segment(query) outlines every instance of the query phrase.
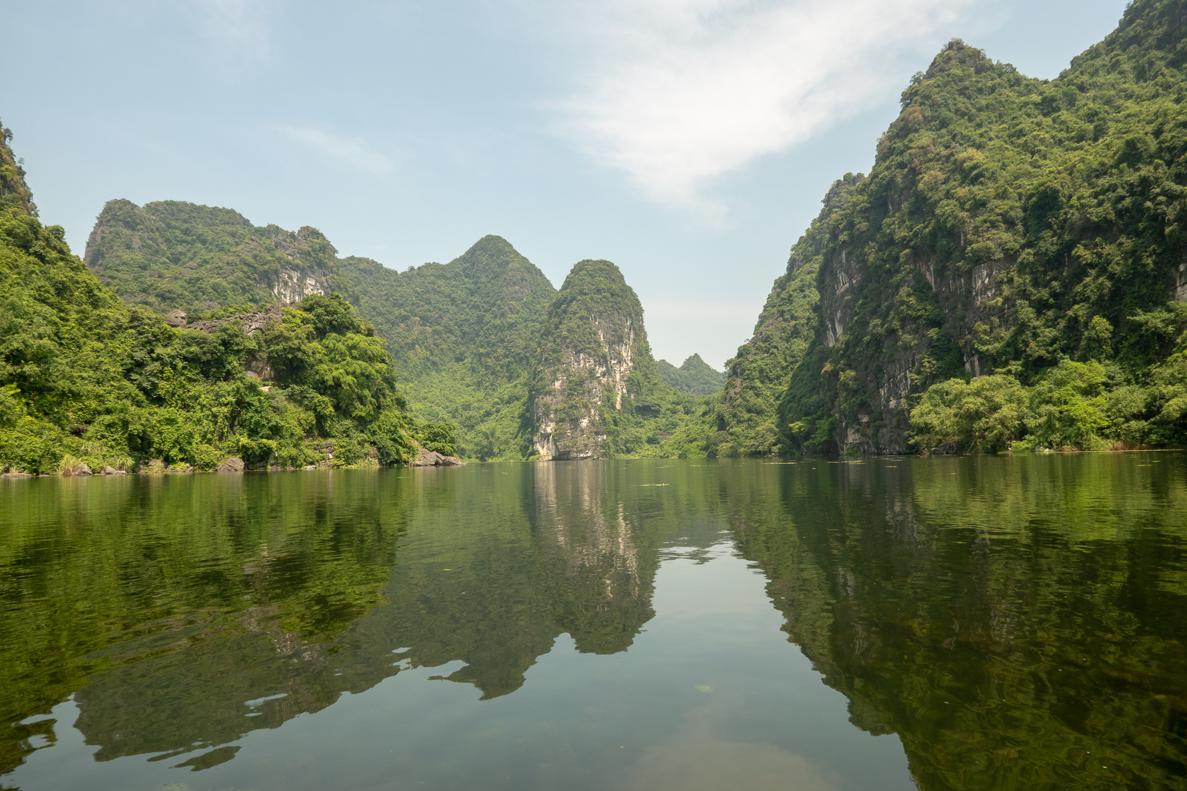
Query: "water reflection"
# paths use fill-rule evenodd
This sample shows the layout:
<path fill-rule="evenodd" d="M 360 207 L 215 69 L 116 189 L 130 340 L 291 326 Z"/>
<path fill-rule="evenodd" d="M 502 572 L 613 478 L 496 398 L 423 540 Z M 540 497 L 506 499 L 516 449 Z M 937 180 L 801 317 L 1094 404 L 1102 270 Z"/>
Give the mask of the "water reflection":
<path fill-rule="evenodd" d="M 914 783 L 923 788 L 1174 787 L 1187 775 L 1187 466 L 1181 454 L 1148 455 L 880 461 L 862 464 L 654 463 L 475 465 L 461 470 L 2 482 L 0 510 L 0 771 L 38 788 L 37 766 L 13 773 L 35 750 L 65 750 L 75 730 L 96 762 L 151 761 L 244 785 L 251 774 L 250 735 L 276 730 L 290 742 L 306 732 L 353 757 L 324 766 L 341 784 L 365 786 L 358 771 L 422 773 L 427 785 L 569 786 L 768 787 L 778 779 L 811 789 Z M 386 759 L 359 725 L 369 704 L 408 745 Z M 468 695 L 423 692 L 432 678 Z M 845 699 L 817 693 L 820 679 Z M 392 688 L 394 676 L 417 684 Z"/>
<path fill-rule="evenodd" d="M 786 619 L 786 630 L 830 685 L 849 697 L 852 722 L 872 733 L 896 733 L 903 742 L 915 781 L 923 788 L 1168 788 L 1187 784 L 1187 600 L 1187 470 L 1180 455 L 906 461 L 802 468 L 781 477 L 782 499 L 769 515 L 737 513 L 731 516 L 741 552 L 758 563 L 769 580 L 768 593 Z"/>

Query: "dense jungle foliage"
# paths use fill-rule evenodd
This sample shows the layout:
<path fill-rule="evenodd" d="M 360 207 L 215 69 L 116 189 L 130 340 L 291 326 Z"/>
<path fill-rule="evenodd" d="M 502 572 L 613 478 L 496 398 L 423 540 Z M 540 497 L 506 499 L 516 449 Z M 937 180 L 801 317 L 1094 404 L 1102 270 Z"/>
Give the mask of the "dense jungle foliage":
<path fill-rule="evenodd" d="M 793 264 L 773 292 L 768 308 L 814 324 L 812 339 L 800 354 L 787 336 L 766 347 L 761 322 L 754 341 L 741 349 L 725 391 L 782 392 L 776 419 L 781 450 L 794 453 L 896 452 L 907 449 L 1091 448 L 1109 444 L 1180 445 L 1187 441 L 1187 367 L 1183 335 L 1187 277 L 1187 4 L 1180 0 L 1138 0 L 1130 5 L 1117 31 L 1073 61 L 1070 68 L 1053 81 L 1030 79 L 958 41 L 948 45 L 902 95 L 902 113 L 879 142 L 875 166 L 868 177 L 855 183 L 841 210 L 828 205 L 800 245 L 819 239 L 816 294 L 785 294 L 788 278 L 804 269 Z M 721 429 L 743 436 L 754 422 L 725 410 Z M 740 451 L 767 452 L 771 446 L 762 441 Z"/>
<path fill-rule="evenodd" d="M 534 365 L 555 341 L 544 326 L 558 292 L 539 269 L 498 236 L 485 236 L 458 258 L 446 264 L 430 263 L 399 272 L 366 258 L 340 256 L 322 234 L 309 227 L 290 233 L 274 226 L 256 227 L 235 211 L 170 201 L 137 205 L 117 199 L 107 203 L 88 241 L 86 261 L 99 277 L 127 300 L 167 314 L 181 309 L 191 318 L 221 316 L 323 293 L 343 294 L 374 327 L 392 356 L 412 412 L 423 424 L 457 426 L 454 449 L 470 459 L 524 458 L 532 426 L 525 423 Z M 651 448 L 678 430 L 701 436 L 705 405 L 666 392 L 649 428 L 635 430 L 639 446 Z M 711 369 L 688 374 L 702 391 Z M 694 451 L 684 442 L 681 454 Z M 699 439 L 696 452 L 703 452 L 704 442 Z"/>
<path fill-rule="evenodd" d="M 211 469 L 233 456 L 255 467 L 406 462 L 415 451 L 417 435 L 434 436 L 433 445 L 449 449 L 450 438 L 437 427 L 414 426 L 395 387 L 391 358 L 371 329 L 342 297 L 311 297 L 270 317 L 265 328 L 249 334 L 235 316 L 211 324 L 204 330 L 174 328 L 144 307 L 130 307 L 100 283 L 69 250 L 60 227 L 43 225 L 32 212 L 28 189 L 7 145 L 0 146 L 0 375 L 0 468 L 34 473 L 103 468 L 126 470 L 141 466 Z"/>
<path fill-rule="evenodd" d="M 306 226 L 293 233 L 272 225 L 257 228 L 236 211 L 176 201 L 151 202 L 142 207 L 125 200 L 111 200 L 104 207 L 89 238 L 83 260 L 92 271 L 126 301 L 149 307 L 161 313 L 179 309 L 193 316 L 266 306 L 276 301 L 278 291 L 288 291 L 291 302 L 308 290 L 308 277 L 324 292 L 337 252 L 320 232 Z"/>
<path fill-rule="evenodd" d="M 414 412 L 436 422 L 454 422 L 459 428 L 460 452 L 476 459 L 521 457 L 521 420 L 525 408 L 532 361 L 541 337 L 543 323 L 556 291 L 543 273 L 501 237 L 486 236 L 449 264 L 428 263 L 399 273 L 369 259 L 345 258 L 339 261 L 334 282 L 375 325 L 394 356 Z"/>
<path fill-rule="evenodd" d="M 173 201 L 149 203 L 142 208 L 122 199 L 107 203 L 89 239 L 86 262 L 100 278 L 128 301 L 165 313 L 180 309 L 194 316 L 257 308 L 298 299 L 306 293 L 340 293 L 352 302 L 383 338 L 399 372 L 413 412 L 430 422 L 456 424 L 459 450 L 468 457 L 485 458 L 517 456 L 531 361 L 547 309 L 556 292 L 544 274 L 503 239 L 489 235 L 449 264 L 430 263 L 399 272 L 364 257 L 341 257 L 319 231 L 306 227 L 292 233 L 274 226 L 257 227 L 233 210 Z"/>
<path fill-rule="evenodd" d="M 777 453 L 779 446 L 777 410 L 780 397 L 786 389 L 791 373 L 803 359 L 816 327 L 814 312 L 819 299 L 816 283 L 825 247 L 830 220 L 846 208 L 848 199 L 862 180 L 863 176 L 850 174 L 834 184 L 825 198 L 823 211 L 792 249 L 786 273 L 777 279 L 761 313 L 752 336 L 727 364 L 727 379 L 722 400 L 715 413 L 715 431 L 710 442 L 710 450 L 717 456 L 765 456 Z"/>

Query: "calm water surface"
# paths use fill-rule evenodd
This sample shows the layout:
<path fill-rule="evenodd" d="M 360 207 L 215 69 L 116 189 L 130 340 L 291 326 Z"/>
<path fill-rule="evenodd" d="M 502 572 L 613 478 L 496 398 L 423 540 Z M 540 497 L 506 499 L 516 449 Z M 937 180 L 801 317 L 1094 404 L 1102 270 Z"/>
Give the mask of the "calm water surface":
<path fill-rule="evenodd" d="M 641 462 L 471 465 L 459 470 L 337 472 L 126 479 L 0 481 L 0 788 L 41 789 L 767 789 L 1187 789 L 1187 457 L 1176 454 L 831 462 Z"/>

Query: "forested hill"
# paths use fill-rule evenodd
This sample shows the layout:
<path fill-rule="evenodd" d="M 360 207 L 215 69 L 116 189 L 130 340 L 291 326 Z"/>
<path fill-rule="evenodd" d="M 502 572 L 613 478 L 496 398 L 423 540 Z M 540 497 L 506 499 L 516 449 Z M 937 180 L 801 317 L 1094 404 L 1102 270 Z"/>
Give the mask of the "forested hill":
<path fill-rule="evenodd" d="M 311 296 L 294 305 L 248 316 L 229 314 L 194 328 L 174 328 L 147 308 L 129 306 L 100 282 L 67 247 L 61 226 L 43 226 L 33 212 L 31 195 L 7 143 L 11 134 L 0 128 L 0 473 L 128 471 L 134 469 L 199 469 L 409 462 L 421 445 L 449 452 L 451 439 L 443 427 L 414 424 L 395 385 L 391 358 L 368 324 L 340 297 Z"/>
<path fill-rule="evenodd" d="M 342 257 L 318 230 L 306 227 L 293 232 L 271 225 L 259 228 L 233 210 L 173 201 L 152 202 L 141 207 L 124 200 L 112 200 L 104 208 L 89 238 L 86 260 L 94 272 L 124 298 L 166 314 L 182 311 L 191 317 L 295 302 L 310 294 L 338 293 L 348 298 L 375 327 L 393 357 L 414 411 L 430 422 L 450 422 L 459 426 L 461 449 L 466 455 L 485 457 L 517 455 L 523 445 L 521 421 L 527 398 L 527 380 L 542 323 L 556 291 L 542 272 L 500 237 L 486 236 L 460 257 L 446 264 L 431 263 L 400 272 L 366 258 Z"/>
<path fill-rule="evenodd" d="M 1138 0 L 1129 6 L 1118 29 L 1052 81 L 1031 79 L 958 40 L 948 45 L 902 94 L 902 111 L 878 143 L 874 168 L 867 177 L 846 177 L 831 193 L 820 216 L 795 249 L 786 274 L 777 281 L 754 334 L 731 364 L 715 442 L 728 452 L 769 452 L 773 445 L 786 452 L 853 453 L 916 450 L 998 450 L 1017 445 L 1044 448 L 1187 443 L 1187 74 L 1187 0 Z"/>
<path fill-rule="evenodd" d="M 679 391 L 696 395 L 711 395 L 721 390 L 725 381 L 725 374 L 712 368 L 697 354 L 692 354 L 678 367 L 665 360 L 657 360 L 657 370 L 662 380 Z"/>
<path fill-rule="evenodd" d="M 347 298 L 374 327 L 392 355 L 412 411 L 427 423 L 452 423 L 458 427 L 458 449 L 466 456 L 480 458 L 521 458 L 532 453 L 535 428 L 528 410 L 532 379 L 542 357 L 552 354 L 564 342 L 545 327 L 558 293 L 543 273 L 501 237 L 487 235 L 449 264 L 430 263 L 399 272 L 367 258 L 341 257 L 320 232 L 309 227 L 292 232 L 273 226 L 257 227 L 233 210 L 169 201 L 138 205 L 116 199 L 105 206 L 89 239 L 86 261 L 96 274 L 128 300 L 147 306 L 177 321 L 289 303 L 312 295 L 339 294 Z M 703 451 L 706 424 L 699 416 L 705 407 L 678 396 L 656 378 L 653 396 L 667 406 L 653 409 L 645 432 L 634 423 L 624 437 L 643 431 L 650 441 L 597 443 L 598 452 L 658 453 Z M 606 406 L 599 401 L 580 406 L 601 415 Z M 697 423 L 694 432 L 675 431 L 689 422 Z M 678 451 L 671 450 L 673 436 L 683 437 Z"/>

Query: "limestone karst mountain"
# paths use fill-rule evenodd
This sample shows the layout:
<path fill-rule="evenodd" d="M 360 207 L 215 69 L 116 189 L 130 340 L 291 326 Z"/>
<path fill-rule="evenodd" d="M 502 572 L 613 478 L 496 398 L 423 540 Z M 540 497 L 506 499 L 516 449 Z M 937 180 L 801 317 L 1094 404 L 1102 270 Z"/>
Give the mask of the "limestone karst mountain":
<path fill-rule="evenodd" d="M 888 453 L 915 450 L 1000 450 L 1015 444 L 1047 448 L 1182 443 L 1187 439 L 1187 303 L 1187 4 L 1180 0 L 1136 0 L 1115 32 L 1080 56 L 1055 80 L 1031 79 L 959 41 L 951 42 L 902 94 L 902 112 L 878 142 L 876 162 L 867 178 L 847 176 L 831 190 L 820 215 L 792 252 L 787 271 L 776 283 L 754 333 L 732 362 L 713 445 L 722 453 Z"/>
<path fill-rule="evenodd" d="M 411 408 L 424 421 L 458 426 L 457 450 L 472 458 L 520 458 L 540 452 L 533 438 L 540 428 L 529 405 L 540 360 L 553 358 L 569 339 L 556 333 L 567 320 L 555 311 L 573 295 L 557 291 L 543 273 L 501 237 L 486 236 L 448 264 L 429 263 L 399 272 L 367 258 L 342 257 L 318 230 L 306 227 L 291 233 L 275 226 L 257 227 L 233 210 L 169 201 L 137 205 L 119 199 L 106 205 L 90 237 L 86 259 L 94 271 L 126 299 L 164 313 L 211 314 L 293 301 L 310 294 L 339 293 L 352 302 L 386 342 Z M 635 363 L 627 361 L 623 381 L 612 381 L 622 361 L 602 367 L 608 381 L 589 384 L 583 409 L 594 424 L 616 425 L 624 420 L 632 428 L 612 443 L 592 443 L 576 455 L 682 453 L 704 450 L 705 406 L 691 396 L 679 394 L 657 379 L 647 351 L 649 407 L 624 417 L 600 395 L 606 388 L 621 391 Z M 583 298 L 611 307 L 621 295 L 638 308 L 632 327 L 645 344 L 641 306 L 619 274 L 614 282 L 600 282 L 593 288 L 610 288 L 604 299 L 589 291 Z"/>

